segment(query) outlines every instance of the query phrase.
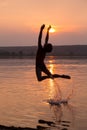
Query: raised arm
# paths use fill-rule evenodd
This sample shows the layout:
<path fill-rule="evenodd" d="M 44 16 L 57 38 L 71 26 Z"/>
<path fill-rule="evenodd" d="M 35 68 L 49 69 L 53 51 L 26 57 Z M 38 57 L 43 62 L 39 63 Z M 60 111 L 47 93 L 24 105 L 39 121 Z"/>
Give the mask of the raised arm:
<path fill-rule="evenodd" d="M 38 40 L 38 47 L 39 47 L 43 46 L 41 44 L 42 35 L 42 32 L 45 26 L 45 24 L 43 24 L 40 29 Z"/>
<path fill-rule="evenodd" d="M 46 36 L 45 40 L 45 44 L 43 45 L 47 45 L 49 38 L 49 31 L 51 28 L 50 24 L 49 27 L 48 27 Z"/>

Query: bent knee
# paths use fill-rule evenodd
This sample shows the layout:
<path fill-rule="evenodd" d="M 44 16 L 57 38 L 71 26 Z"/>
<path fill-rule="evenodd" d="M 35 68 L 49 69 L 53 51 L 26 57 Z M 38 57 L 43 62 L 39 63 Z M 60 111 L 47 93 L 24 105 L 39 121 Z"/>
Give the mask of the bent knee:
<path fill-rule="evenodd" d="M 43 80 L 42 79 L 38 79 L 39 82 Z"/>
<path fill-rule="evenodd" d="M 42 78 L 41 77 L 37 77 L 37 79 L 38 81 L 42 81 Z"/>

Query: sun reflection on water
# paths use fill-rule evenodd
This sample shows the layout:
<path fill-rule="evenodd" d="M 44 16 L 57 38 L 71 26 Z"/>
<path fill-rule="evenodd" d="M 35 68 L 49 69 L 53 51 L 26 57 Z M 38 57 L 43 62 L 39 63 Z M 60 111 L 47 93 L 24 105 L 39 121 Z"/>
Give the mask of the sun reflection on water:
<path fill-rule="evenodd" d="M 67 99 L 67 101 L 70 97 L 70 100 L 73 93 L 72 82 L 72 80 L 70 80 L 59 78 L 55 78 L 57 79 L 50 79 L 48 80 L 49 92 L 48 91 L 49 95 L 49 98 L 52 99 L 59 100 L 63 99 Z M 48 68 L 49 66 L 49 70 L 52 74 L 56 74 L 54 73 L 59 74 L 60 74 L 59 70 L 58 72 L 56 71 L 60 69 L 56 68 L 54 62 L 55 62 L 52 56 L 52 59 L 49 60 L 49 62 L 48 60 L 49 64 Z M 58 66 L 60 67 L 60 63 Z M 65 72 L 64 72 L 65 74 L 67 73 Z"/>
<path fill-rule="evenodd" d="M 59 99 L 61 96 L 61 91 L 58 84 L 57 85 L 54 79 L 51 79 L 47 82 L 49 82 L 49 98 L 52 99 Z M 53 63 L 53 60 L 49 60 L 50 65 L 49 63 L 49 69 L 52 74 L 56 73 L 55 72 L 55 67 Z"/>
<path fill-rule="evenodd" d="M 49 82 L 49 90 L 50 88 L 49 93 L 49 98 L 53 98 L 54 96 L 54 83 L 52 79 L 51 79 L 47 82 Z M 54 71 L 54 67 L 53 62 L 52 60 L 49 60 L 49 64 L 50 62 L 49 66 L 49 70 L 53 75 Z"/>

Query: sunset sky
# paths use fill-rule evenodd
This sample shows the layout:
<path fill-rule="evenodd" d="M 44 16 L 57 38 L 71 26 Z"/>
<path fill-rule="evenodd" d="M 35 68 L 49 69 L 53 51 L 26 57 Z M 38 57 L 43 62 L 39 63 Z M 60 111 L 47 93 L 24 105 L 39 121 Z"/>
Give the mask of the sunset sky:
<path fill-rule="evenodd" d="M 55 33 L 50 33 L 50 37 L 49 42 L 51 42 L 55 45 L 87 45 L 87 0 L 0 0 L 0 46 L 26 46 L 37 45 L 38 34 L 39 32 L 40 27 L 42 24 L 46 24 L 46 29 L 44 30 L 43 37 L 43 43 L 44 41 L 44 37 L 46 33 L 47 26 L 50 25 L 56 29 Z"/>

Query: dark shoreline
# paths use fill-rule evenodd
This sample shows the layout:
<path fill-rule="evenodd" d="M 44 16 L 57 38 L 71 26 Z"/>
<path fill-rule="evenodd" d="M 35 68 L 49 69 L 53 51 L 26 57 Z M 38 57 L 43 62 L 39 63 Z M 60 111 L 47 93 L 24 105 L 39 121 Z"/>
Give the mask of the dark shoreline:
<path fill-rule="evenodd" d="M 48 56 L 52 56 L 62 58 L 80 58 L 78 59 L 83 58 L 87 58 L 87 45 L 66 45 L 64 46 L 53 46 L 53 51 L 50 53 L 48 53 Z M 0 47 L 0 59 L 3 58 L 26 58 L 35 57 L 36 55 L 37 50 L 37 46 L 15 46 L 13 47 Z"/>
<path fill-rule="evenodd" d="M 48 56 L 45 58 L 54 59 L 69 59 L 67 60 L 71 59 L 69 60 L 80 59 L 78 60 L 83 59 L 87 59 L 87 56 L 50 56 L 52 55 Z M 0 59 L 35 59 L 35 56 L 13 56 L 15 57 L 11 56 L 0 56 Z"/>
<path fill-rule="evenodd" d="M 46 128 L 39 126 L 37 126 L 37 128 L 24 127 L 20 127 L 8 126 L 0 125 L 0 130 L 42 130 L 46 129 Z"/>
<path fill-rule="evenodd" d="M 37 130 L 33 128 L 23 127 L 25 128 L 20 127 L 8 126 L 0 125 L 0 130 Z"/>

